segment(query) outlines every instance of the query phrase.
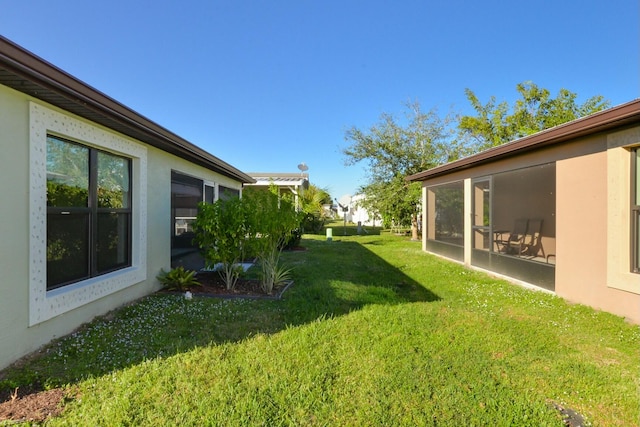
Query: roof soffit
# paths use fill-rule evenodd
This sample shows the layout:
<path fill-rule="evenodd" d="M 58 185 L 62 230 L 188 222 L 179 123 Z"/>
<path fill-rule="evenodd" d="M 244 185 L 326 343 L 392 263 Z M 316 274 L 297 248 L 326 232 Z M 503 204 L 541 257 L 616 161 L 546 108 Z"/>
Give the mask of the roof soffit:
<path fill-rule="evenodd" d="M 0 83 L 8 87 L 114 130 L 167 152 L 244 183 L 251 183 L 255 181 L 248 175 L 139 114 L 101 92 L 89 86 L 60 69 L 0 36 Z"/>

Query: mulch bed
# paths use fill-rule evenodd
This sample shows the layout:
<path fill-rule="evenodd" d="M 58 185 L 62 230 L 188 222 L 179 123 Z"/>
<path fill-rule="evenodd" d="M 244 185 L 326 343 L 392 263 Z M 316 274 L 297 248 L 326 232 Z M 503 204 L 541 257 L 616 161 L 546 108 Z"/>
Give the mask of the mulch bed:
<path fill-rule="evenodd" d="M 62 412 L 64 402 L 66 398 L 64 389 L 58 388 L 55 389 L 22 395 L 19 395 L 19 389 L 15 391 L 15 395 L 8 400 L 0 404 L 0 422 L 8 420 L 18 422 L 41 422 Z"/>
<path fill-rule="evenodd" d="M 196 278 L 201 286 L 194 286 L 189 289 L 193 296 L 228 298 L 276 299 L 280 299 L 282 294 L 290 284 L 274 287 L 272 294 L 267 294 L 261 289 L 259 280 L 255 279 L 251 279 L 239 278 L 233 290 L 227 290 L 226 286 L 218 272 L 201 272 L 197 273 Z M 161 290 L 160 293 L 184 294 L 184 292 Z"/>

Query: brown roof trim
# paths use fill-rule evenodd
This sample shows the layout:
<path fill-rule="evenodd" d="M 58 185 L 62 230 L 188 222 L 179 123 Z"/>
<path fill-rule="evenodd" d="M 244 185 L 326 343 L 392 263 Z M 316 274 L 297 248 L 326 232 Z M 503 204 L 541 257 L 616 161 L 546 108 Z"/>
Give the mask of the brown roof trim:
<path fill-rule="evenodd" d="M 474 155 L 424 171 L 406 177 L 406 181 L 422 181 L 440 176 L 467 169 L 483 164 L 514 156 L 543 147 L 564 142 L 569 140 L 636 123 L 640 123 L 640 98 L 627 103 L 560 125 L 484 151 Z"/>
<path fill-rule="evenodd" d="M 127 107 L 55 66 L 0 35 L 0 83 L 38 99 L 115 130 L 133 138 L 244 183 L 255 182 L 250 176 Z"/>

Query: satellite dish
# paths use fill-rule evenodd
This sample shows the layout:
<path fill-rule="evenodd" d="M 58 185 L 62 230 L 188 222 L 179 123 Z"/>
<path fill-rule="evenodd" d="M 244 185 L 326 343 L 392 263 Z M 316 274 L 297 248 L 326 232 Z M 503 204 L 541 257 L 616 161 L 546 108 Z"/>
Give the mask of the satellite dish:
<path fill-rule="evenodd" d="M 297 166 L 300 171 L 303 172 L 308 170 L 309 169 L 306 163 L 302 162 Z"/>

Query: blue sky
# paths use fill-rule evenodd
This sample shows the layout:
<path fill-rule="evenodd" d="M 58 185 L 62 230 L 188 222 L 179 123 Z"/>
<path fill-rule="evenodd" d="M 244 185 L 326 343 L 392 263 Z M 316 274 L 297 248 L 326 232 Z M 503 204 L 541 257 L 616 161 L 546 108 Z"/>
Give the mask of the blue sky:
<path fill-rule="evenodd" d="M 463 91 L 470 87 L 484 104 L 493 94 L 498 100 L 512 102 L 517 96 L 515 84 L 530 80 L 556 94 L 561 87 L 577 93 L 579 103 L 594 95 L 604 95 L 614 106 L 640 97 L 640 14 L 637 0 L 527 1 L 392 1 L 306 0 L 164 1 L 111 0 L 107 2 L 33 0 L 4 2 L 0 16 L 1 34 L 152 120 L 245 172 L 297 172 L 298 163 L 307 162 L 311 182 L 330 191 L 335 198 L 354 193 L 367 179 L 362 166 L 344 166 L 345 131 L 353 126 L 368 130 L 384 111 L 402 117 L 405 102 L 419 101 L 424 111 L 435 107 L 443 115 L 450 111 L 472 113 Z"/>

